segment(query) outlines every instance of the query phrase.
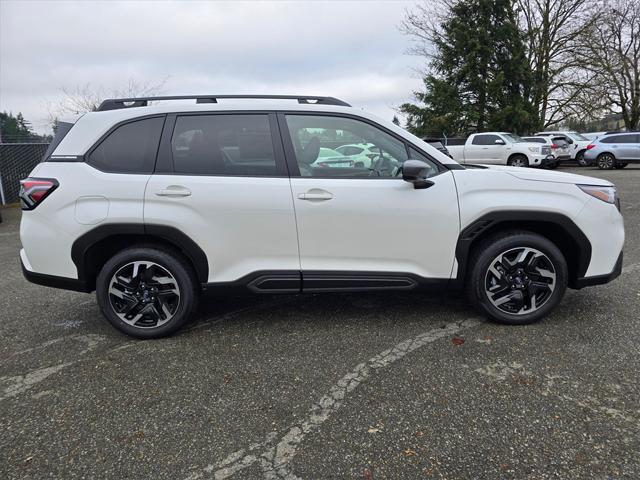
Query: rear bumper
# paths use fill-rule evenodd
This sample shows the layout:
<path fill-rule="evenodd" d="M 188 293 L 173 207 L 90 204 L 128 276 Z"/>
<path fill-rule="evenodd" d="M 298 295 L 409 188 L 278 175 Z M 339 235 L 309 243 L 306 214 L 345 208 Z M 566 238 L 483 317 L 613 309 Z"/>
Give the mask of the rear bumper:
<path fill-rule="evenodd" d="M 85 282 L 77 279 L 56 276 L 38 273 L 28 270 L 22 258 L 21 259 L 21 265 L 24 278 L 32 283 L 44 286 L 87 293 L 92 290 L 88 287 Z"/>
<path fill-rule="evenodd" d="M 623 252 L 620 252 L 620 254 L 612 272 L 602 275 L 587 277 L 578 278 L 575 283 L 574 288 L 579 289 L 590 286 L 600 285 L 608 283 L 612 281 L 621 275 L 622 271 L 623 257 Z"/>

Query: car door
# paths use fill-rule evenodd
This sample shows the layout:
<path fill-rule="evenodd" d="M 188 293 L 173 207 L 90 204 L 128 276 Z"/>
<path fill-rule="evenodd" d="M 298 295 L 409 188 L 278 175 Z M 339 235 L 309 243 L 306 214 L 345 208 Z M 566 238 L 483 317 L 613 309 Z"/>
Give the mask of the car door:
<path fill-rule="evenodd" d="M 616 157 L 619 160 L 623 160 L 627 161 L 635 159 L 637 153 L 636 149 L 637 149 L 636 135 L 625 134 L 627 135 L 619 135 L 617 139 L 617 149 L 619 153 Z"/>
<path fill-rule="evenodd" d="M 504 143 L 500 144 L 494 143 L 498 140 L 502 140 L 499 136 L 492 134 L 477 134 L 472 140 L 471 145 L 472 149 L 473 161 L 480 163 L 493 164 L 504 163 L 504 151 L 506 147 Z"/>
<path fill-rule="evenodd" d="M 408 150 L 404 141 L 379 127 L 360 118 L 339 115 L 290 113 L 278 115 L 291 175 L 291 189 L 294 200 L 300 249 L 300 259 L 303 276 L 303 290 L 379 288 L 410 288 L 422 279 L 447 280 L 451 275 L 459 226 L 458 200 L 452 173 L 417 150 Z M 370 168 L 318 168 L 312 166 L 320 146 L 336 138 L 343 138 L 346 143 L 353 143 L 354 137 L 361 142 L 371 142 L 381 153 Z M 400 166 L 410 156 L 427 162 L 430 166 L 430 179 L 434 184 L 427 189 L 418 189 L 401 179 Z"/>
<path fill-rule="evenodd" d="M 291 273 L 296 282 L 287 282 L 287 289 L 298 291 L 300 265 L 294 214 L 288 175 L 274 113 L 246 113 L 218 114 L 209 112 L 205 114 L 189 114 L 169 115 L 163 134 L 155 173 L 151 177 L 146 188 L 144 213 L 146 225 L 167 225 L 177 228 L 200 246 L 208 258 L 209 283 L 232 282 L 257 272 L 272 272 Z"/>

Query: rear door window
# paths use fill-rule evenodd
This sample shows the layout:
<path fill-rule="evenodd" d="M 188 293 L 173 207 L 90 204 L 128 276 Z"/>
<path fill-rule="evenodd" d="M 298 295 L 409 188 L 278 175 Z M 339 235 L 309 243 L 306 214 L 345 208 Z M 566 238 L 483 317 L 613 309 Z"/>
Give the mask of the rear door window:
<path fill-rule="evenodd" d="M 102 171 L 113 173 L 134 173 L 149 174 L 153 172 L 160 137 L 165 118 L 165 116 L 132 121 L 119 126 L 114 130 L 89 154 L 87 163 Z"/>
<path fill-rule="evenodd" d="M 476 135 L 473 140 L 472 143 L 474 145 L 495 145 L 495 141 L 500 139 L 501 138 L 496 135 Z"/>
<path fill-rule="evenodd" d="M 177 117 L 171 143 L 174 172 L 182 174 L 239 176 L 276 176 L 284 173 L 276 160 L 268 114 L 240 114 L 234 115 L 214 114 L 212 115 L 187 115 Z"/>

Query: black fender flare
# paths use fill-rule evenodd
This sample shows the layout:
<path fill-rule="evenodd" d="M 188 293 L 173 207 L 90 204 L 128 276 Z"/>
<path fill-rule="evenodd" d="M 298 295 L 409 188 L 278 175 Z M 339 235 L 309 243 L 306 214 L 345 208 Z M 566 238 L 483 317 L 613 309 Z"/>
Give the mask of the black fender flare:
<path fill-rule="evenodd" d="M 92 246 L 110 237 L 133 236 L 150 239 L 157 238 L 175 246 L 189 259 L 193 266 L 200 283 L 206 283 L 208 279 L 209 269 L 207 256 L 199 245 L 187 235 L 177 228 L 165 225 L 145 224 L 110 223 L 98 226 L 83 234 L 74 241 L 71 250 L 71 257 L 78 271 L 78 280 L 87 281 L 85 277 L 87 253 Z"/>
<path fill-rule="evenodd" d="M 536 234 L 539 229 L 540 225 L 552 226 L 569 236 L 577 246 L 575 271 L 570 272 L 569 286 L 575 289 L 579 278 L 584 277 L 590 263 L 592 250 L 591 244 L 586 236 L 582 231 L 570 218 L 563 214 L 551 212 L 520 210 L 507 210 L 487 213 L 472 222 L 461 230 L 456 246 L 455 255 L 458 266 L 456 278 L 451 280 L 456 286 L 463 286 L 468 268 L 469 256 L 475 242 L 485 234 L 492 231 L 498 231 L 503 228 L 508 228 L 511 224 L 514 228 L 528 230 Z M 532 224 L 530 228 L 526 228 L 528 223 Z"/>

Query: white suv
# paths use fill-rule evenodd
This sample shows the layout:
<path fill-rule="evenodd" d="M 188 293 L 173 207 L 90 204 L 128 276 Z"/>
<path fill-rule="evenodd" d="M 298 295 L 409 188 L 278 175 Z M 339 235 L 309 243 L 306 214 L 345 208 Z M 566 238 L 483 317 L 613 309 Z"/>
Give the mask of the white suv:
<path fill-rule="evenodd" d="M 101 311 L 115 327 L 130 335 L 149 339 L 173 333 L 191 317 L 201 293 L 299 292 L 465 289 L 473 302 L 491 318 L 503 323 L 524 324 L 541 319 L 559 303 L 566 289 L 606 283 L 621 273 L 624 229 L 614 186 L 605 180 L 563 173 L 507 167 L 465 167 L 399 127 L 328 97 L 200 96 L 194 104 L 171 102 L 150 106 L 151 101 L 181 99 L 177 97 L 106 100 L 97 111 L 83 115 L 75 124 L 61 124 L 47 157 L 22 183 L 21 261 L 26 278 L 34 283 L 87 292 L 95 290 Z M 341 144 L 373 144 L 380 154 L 370 166 L 315 166 L 321 148 Z"/>

